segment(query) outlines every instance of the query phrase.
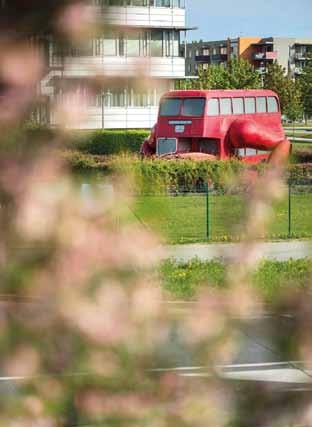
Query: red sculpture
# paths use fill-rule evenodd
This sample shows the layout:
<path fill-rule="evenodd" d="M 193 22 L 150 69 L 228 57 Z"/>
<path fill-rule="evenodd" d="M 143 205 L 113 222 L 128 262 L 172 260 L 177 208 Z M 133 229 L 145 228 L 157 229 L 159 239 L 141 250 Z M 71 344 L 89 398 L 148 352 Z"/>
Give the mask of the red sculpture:
<path fill-rule="evenodd" d="M 144 157 L 156 156 L 163 158 L 189 158 L 195 160 L 226 160 L 234 157 L 248 163 L 258 163 L 262 161 L 279 162 L 288 158 L 291 148 L 291 144 L 286 138 L 282 125 L 279 99 L 276 93 L 266 90 L 187 90 L 185 91 L 171 91 L 164 95 L 161 100 L 157 124 L 153 128 L 150 136 L 145 141 L 141 148 L 141 152 Z"/>

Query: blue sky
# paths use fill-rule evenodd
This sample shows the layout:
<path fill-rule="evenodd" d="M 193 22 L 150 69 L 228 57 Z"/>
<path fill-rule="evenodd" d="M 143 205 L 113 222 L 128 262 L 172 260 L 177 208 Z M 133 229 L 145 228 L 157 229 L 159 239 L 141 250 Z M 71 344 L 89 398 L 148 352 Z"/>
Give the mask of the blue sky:
<path fill-rule="evenodd" d="M 239 36 L 279 36 L 302 37 L 312 37 L 312 0 L 200 0 L 187 0 L 187 21 L 188 25 L 197 26 L 199 30 L 189 33 L 188 40 L 197 40 L 201 38 L 207 40 L 215 40 Z"/>

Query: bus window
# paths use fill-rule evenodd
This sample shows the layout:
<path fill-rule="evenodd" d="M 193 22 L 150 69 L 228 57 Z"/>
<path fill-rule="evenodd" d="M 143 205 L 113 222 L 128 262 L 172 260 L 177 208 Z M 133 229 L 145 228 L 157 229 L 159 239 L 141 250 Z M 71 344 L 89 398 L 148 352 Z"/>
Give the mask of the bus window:
<path fill-rule="evenodd" d="M 268 97 L 268 112 L 271 113 L 277 113 L 279 110 L 277 99 L 274 97 Z"/>
<path fill-rule="evenodd" d="M 210 98 L 208 102 L 208 116 L 218 116 L 219 114 L 219 102 L 217 98 Z"/>
<path fill-rule="evenodd" d="M 264 97 L 257 97 L 256 100 L 257 109 L 257 113 L 265 113 L 267 112 L 266 103 L 266 98 Z"/>
<path fill-rule="evenodd" d="M 248 114 L 254 114 L 256 111 L 255 98 L 251 97 L 246 97 L 245 100 L 245 113 Z"/>
<path fill-rule="evenodd" d="M 218 154 L 219 156 L 219 151 L 220 145 L 218 141 L 213 139 L 208 139 L 200 141 L 200 152 L 217 156 Z"/>
<path fill-rule="evenodd" d="M 233 114 L 244 114 L 244 102 L 243 98 L 234 98 L 232 99 L 233 107 Z"/>
<path fill-rule="evenodd" d="M 220 114 L 223 115 L 231 115 L 232 113 L 232 107 L 231 98 L 220 98 Z"/>
<path fill-rule="evenodd" d="M 178 116 L 180 113 L 182 103 L 182 99 L 180 98 L 166 98 L 162 100 L 160 107 L 160 116 Z"/>
<path fill-rule="evenodd" d="M 185 116 L 193 116 L 198 117 L 203 116 L 205 107 L 205 99 L 203 98 L 185 98 L 183 104 L 182 115 Z"/>

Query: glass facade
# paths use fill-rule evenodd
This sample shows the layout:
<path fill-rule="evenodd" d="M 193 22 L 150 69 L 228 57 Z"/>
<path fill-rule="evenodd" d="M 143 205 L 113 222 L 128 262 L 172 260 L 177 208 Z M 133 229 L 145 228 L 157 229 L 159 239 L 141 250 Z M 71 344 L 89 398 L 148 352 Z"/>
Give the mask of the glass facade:
<path fill-rule="evenodd" d="M 150 29 L 146 30 L 142 29 L 127 31 L 128 32 L 114 31 L 108 31 L 102 36 L 92 40 L 89 40 L 78 46 L 74 46 L 67 52 L 62 53 L 66 56 L 77 57 L 94 56 L 98 57 L 107 56 L 150 57 L 179 57 L 181 53 L 179 48 L 180 46 L 180 32 L 175 30 Z M 52 44 L 53 56 L 56 57 L 61 54 L 56 44 Z"/>
<path fill-rule="evenodd" d="M 156 89 L 142 90 L 138 90 L 134 88 L 128 87 L 126 88 L 106 88 L 100 93 L 88 95 L 88 104 L 97 108 L 103 107 L 109 108 L 120 107 L 118 108 L 135 107 L 139 108 L 142 107 L 153 107 L 158 106 L 160 98 L 163 93 L 163 89 L 162 91 Z"/>
<path fill-rule="evenodd" d="M 119 6 L 124 7 L 128 6 L 139 7 L 155 7 L 178 8 L 185 8 L 185 0 L 93 0 L 93 4 L 100 6 Z"/>
<path fill-rule="evenodd" d="M 73 80 L 67 80 L 64 86 L 56 90 L 56 98 L 65 100 L 68 93 L 72 94 L 75 93 L 83 100 L 84 104 L 94 108 L 100 108 L 104 107 L 109 108 L 122 108 L 133 107 L 137 108 L 144 107 L 157 107 L 161 97 L 166 90 L 169 90 L 169 86 L 166 87 L 145 89 L 139 89 L 134 85 L 123 85 L 117 86 L 112 84 L 104 87 L 96 92 L 89 87 L 86 83 L 82 81 L 78 83 Z"/>

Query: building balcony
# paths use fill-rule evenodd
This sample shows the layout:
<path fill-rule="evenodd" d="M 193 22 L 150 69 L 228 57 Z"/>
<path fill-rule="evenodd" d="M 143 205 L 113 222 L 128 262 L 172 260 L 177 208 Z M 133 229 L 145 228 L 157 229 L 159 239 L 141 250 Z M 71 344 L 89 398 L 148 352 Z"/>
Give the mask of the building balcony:
<path fill-rule="evenodd" d="M 88 57 L 67 57 L 62 60 L 62 77 L 67 78 L 98 77 L 136 77 L 141 76 L 172 79 L 185 78 L 185 59 L 180 57 L 104 57 L 97 57 L 92 56 Z M 60 60 L 56 59 L 57 66 L 50 68 L 60 68 Z"/>
<path fill-rule="evenodd" d="M 78 127 L 76 123 L 72 126 L 69 125 L 68 128 L 72 128 L 84 130 L 107 129 L 134 129 L 143 128 L 150 129 L 157 122 L 158 108 L 157 106 L 152 106 L 150 107 L 127 107 L 121 108 L 117 107 L 113 108 L 109 107 L 100 108 L 92 107 L 88 108 L 85 116 L 81 121 Z M 51 125 L 55 126 L 59 125 L 57 118 L 52 113 L 51 118 Z"/>
<path fill-rule="evenodd" d="M 308 52 L 302 52 L 300 53 L 295 53 L 294 58 L 295 56 L 295 60 L 301 61 L 305 61 L 311 59 L 312 52 L 311 51 L 310 56 Z"/>
<path fill-rule="evenodd" d="M 203 55 L 195 56 L 195 61 L 201 63 L 208 63 L 218 61 L 227 61 L 228 57 L 228 55 L 226 54 L 218 54 L 216 55 Z"/>
<path fill-rule="evenodd" d="M 272 60 L 276 60 L 278 56 L 277 50 L 272 52 L 259 52 L 254 54 L 253 56 L 253 60 L 257 61 Z"/>
<path fill-rule="evenodd" d="M 303 69 L 299 67 L 295 67 L 294 70 L 294 74 L 297 75 L 302 75 L 304 73 Z"/>
<path fill-rule="evenodd" d="M 185 9 L 179 8 L 157 7 L 147 7 L 125 6 L 90 6 L 95 12 L 96 20 L 102 25 L 113 25 L 127 27 L 127 26 L 136 27 L 174 28 L 181 29 L 185 28 Z"/>
<path fill-rule="evenodd" d="M 256 69 L 256 73 L 257 72 L 261 75 L 265 74 L 267 72 L 267 68 L 265 67 L 260 67 Z"/>

